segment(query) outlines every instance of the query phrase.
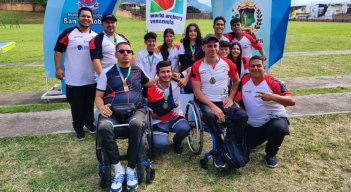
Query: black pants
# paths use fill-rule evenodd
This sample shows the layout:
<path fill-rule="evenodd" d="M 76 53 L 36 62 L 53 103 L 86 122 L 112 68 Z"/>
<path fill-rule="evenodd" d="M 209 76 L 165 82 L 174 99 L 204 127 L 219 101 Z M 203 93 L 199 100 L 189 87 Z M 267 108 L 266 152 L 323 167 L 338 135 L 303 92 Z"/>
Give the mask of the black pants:
<path fill-rule="evenodd" d="M 227 125 L 226 134 L 229 137 L 236 137 L 236 141 L 241 141 L 244 137 L 245 136 L 244 132 L 247 125 L 247 120 L 248 118 L 246 112 L 242 109 L 236 106 L 237 105 L 232 105 L 231 107 L 224 109 L 223 107 L 223 103 L 221 102 L 214 102 L 215 105 L 219 107 L 223 111 L 226 118 Z M 210 107 L 200 102 L 199 101 L 199 106 L 202 113 L 202 119 L 206 125 L 215 136 L 216 138 L 216 148 L 218 149 L 222 149 L 222 146 L 223 142 L 221 137 L 221 133 L 219 129 L 219 125 L 217 121 L 217 117 L 213 112 Z"/>
<path fill-rule="evenodd" d="M 289 129 L 288 127 L 289 123 L 287 118 L 286 117 L 282 117 L 280 118 L 276 118 L 272 119 L 261 127 L 252 127 L 248 125 L 247 130 L 247 146 L 249 150 L 250 150 L 261 144 L 266 141 L 267 141 L 265 151 L 268 156 L 276 155 L 284 139 L 285 135 L 289 135 Z"/>
<path fill-rule="evenodd" d="M 94 102 L 96 91 L 96 84 L 92 84 L 90 85 L 78 86 L 74 86 L 66 85 L 66 93 L 67 99 L 71 107 L 72 120 L 73 127 L 77 134 L 84 134 L 83 127 L 84 125 L 89 126 L 87 125 L 92 125 L 94 121 Z"/>
<path fill-rule="evenodd" d="M 113 117 L 105 118 L 101 116 L 100 117 L 98 125 L 98 140 L 101 144 L 102 149 L 107 157 L 104 161 L 104 163 L 109 164 L 118 164 L 120 160 L 119 159 L 119 152 L 117 144 L 115 139 L 119 137 L 128 137 L 128 148 L 127 153 L 128 167 L 132 168 L 136 167 L 140 143 L 143 131 L 145 124 L 145 109 L 138 109 L 134 115 L 126 119 L 126 122 L 129 123 L 129 127 L 125 128 L 126 127 L 119 128 L 117 127 L 115 128 L 112 126 L 118 124 L 118 121 Z"/>

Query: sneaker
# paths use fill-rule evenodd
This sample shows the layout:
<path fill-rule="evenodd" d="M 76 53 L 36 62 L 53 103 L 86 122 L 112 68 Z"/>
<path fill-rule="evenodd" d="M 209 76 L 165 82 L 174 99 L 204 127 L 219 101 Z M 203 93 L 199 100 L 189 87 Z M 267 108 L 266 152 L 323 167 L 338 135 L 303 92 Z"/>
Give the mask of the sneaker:
<path fill-rule="evenodd" d="M 225 168 L 225 161 L 224 161 L 220 152 L 217 152 L 217 154 L 214 158 L 214 166 L 217 168 Z"/>
<path fill-rule="evenodd" d="M 84 131 L 83 133 L 76 134 L 76 137 L 78 141 L 83 141 L 85 137 Z"/>
<path fill-rule="evenodd" d="M 114 178 L 111 185 L 110 192 L 121 192 L 123 187 L 122 186 L 125 178 L 125 174 L 123 173 L 121 173 L 116 176 Z"/>
<path fill-rule="evenodd" d="M 138 180 L 137 175 L 135 169 L 131 169 L 130 167 L 127 167 L 126 175 L 127 179 L 127 189 L 129 190 L 133 190 L 138 188 Z"/>
<path fill-rule="evenodd" d="M 92 125 L 86 126 L 90 133 L 94 134 L 96 131 L 96 127 L 93 123 Z"/>
<path fill-rule="evenodd" d="M 266 161 L 266 166 L 270 168 L 274 168 L 277 167 L 278 163 L 277 164 L 277 159 L 275 155 L 271 156 L 270 155 L 266 155 L 265 159 Z"/>
<path fill-rule="evenodd" d="M 174 138 L 173 137 L 173 141 L 174 145 L 173 145 L 175 153 L 180 154 L 183 152 L 183 147 L 182 142 L 176 142 Z"/>

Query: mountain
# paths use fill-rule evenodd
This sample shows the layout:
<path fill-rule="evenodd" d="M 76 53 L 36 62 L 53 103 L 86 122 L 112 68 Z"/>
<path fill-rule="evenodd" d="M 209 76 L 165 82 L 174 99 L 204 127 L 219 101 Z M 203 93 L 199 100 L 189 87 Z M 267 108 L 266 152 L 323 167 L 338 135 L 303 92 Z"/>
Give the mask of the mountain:
<path fill-rule="evenodd" d="M 200 12 L 204 12 L 208 13 L 212 11 L 212 8 L 209 6 L 205 4 L 198 2 L 198 0 L 188 0 L 188 6 L 190 6 L 190 5 L 199 9 L 200 10 L 202 11 Z"/>
<path fill-rule="evenodd" d="M 190 6 L 190 5 L 197 8 L 203 12 L 206 12 L 207 13 L 212 11 L 211 7 L 205 4 L 198 2 L 198 0 L 188 0 L 188 6 Z M 139 4 L 144 4 L 147 2 L 144 0 L 123 0 L 121 1 L 122 3 L 127 2 L 133 2 Z"/>

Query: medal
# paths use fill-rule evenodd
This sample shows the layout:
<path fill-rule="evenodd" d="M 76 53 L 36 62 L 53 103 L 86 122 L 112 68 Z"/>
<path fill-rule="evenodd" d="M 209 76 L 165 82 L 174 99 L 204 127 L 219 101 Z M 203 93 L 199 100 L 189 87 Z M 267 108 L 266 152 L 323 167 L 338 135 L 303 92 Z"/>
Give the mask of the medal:
<path fill-rule="evenodd" d="M 192 56 L 192 61 L 195 61 L 196 60 L 195 56 Z"/>
<path fill-rule="evenodd" d="M 121 79 L 123 86 L 123 90 L 126 92 L 130 91 L 129 90 L 127 82 L 126 82 L 129 76 L 130 76 L 131 70 L 131 66 L 129 66 L 127 77 L 125 79 L 118 65 L 117 63 L 116 67 Z"/>
<path fill-rule="evenodd" d="M 215 84 L 216 83 L 216 79 L 213 77 L 211 77 L 209 81 L 211 85 L 212 84 Z"/>
<path fill-rule="evenodd" d="M 195 55 L 195 45 L 190 45 L 190 49 L 192 54 L 192 59 L 191 57 L 192 61 L 195 61 L 196 60 Z"/>
<path fill-rule="evenodd" d="M 163 103 L 163 109 L 167 109 L 168 107 L 168 103 L 164 102 L 166 103 Z"/>
<path fill-rule="evenodd" d="M 128 85 L 124 85 L 123 87 L 125 92 L 128 92 L 129 90 Z"/>

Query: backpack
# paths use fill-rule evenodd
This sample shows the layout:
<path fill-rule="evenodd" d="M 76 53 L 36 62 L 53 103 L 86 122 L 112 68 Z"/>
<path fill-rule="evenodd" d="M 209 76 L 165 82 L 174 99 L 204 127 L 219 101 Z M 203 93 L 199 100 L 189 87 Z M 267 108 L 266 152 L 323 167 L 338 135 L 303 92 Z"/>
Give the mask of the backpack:
<path fill-rule="evenodd" d="M 222 154 L 222 156 L 225 161 L 230 168 L 239 168 L 243 167 L 250 161 L 249 157 L 249 153 L 246 144 L 246 139 L 242 139 L 241 143 L 236 141 L 235 137 L 228 137 L 228 134 L 224 139 Z"/>

